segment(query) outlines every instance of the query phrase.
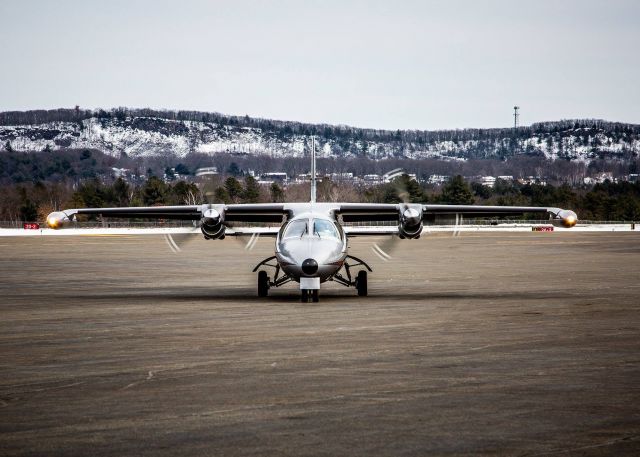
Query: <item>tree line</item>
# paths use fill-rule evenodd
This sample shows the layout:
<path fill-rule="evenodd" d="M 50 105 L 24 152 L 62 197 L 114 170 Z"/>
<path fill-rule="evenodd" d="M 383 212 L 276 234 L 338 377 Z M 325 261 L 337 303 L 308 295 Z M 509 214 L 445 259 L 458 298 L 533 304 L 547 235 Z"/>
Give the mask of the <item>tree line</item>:
<path fill-rule="evenodd" d="M 168 183 L 153 175 L 141 184 L 129 183 L 120 178 L 107 183 L 95 177 L 81 183 L 63 182 L 42 182 L 0 185 L 0 220 L 16 222 L 43 221 L 48 213 L 64 208 L 171 205 L 214 203 L 302 202 L 309 200 L 309 183 L 283 187 L 276 183 L 262 187 L 252 176 L 238 177 L 216 177 L 199 186 L 182 180 Z M 401 202 L 458 204 L 510 205 L 559 207 L 575 210 L 582 220 L 640 221 L 640 183 L 621 182 L 617 183 L 606 182 L 587 188 L 573 188 L 565 184 L 560 186 L 531 184 L 523 185 L 516 182 L 498 180 L 493 188 L 476 183 L 468 183 L 459 174 L 442 186 L 422 185 L 404 175 L 393 182 L 362 189 L 350 184 L 334 182 L 326 178 L 318 183 L 318 201 L 376 202 L 395 203 Z"/>
<path fill-rule="evenodd" d="M 64 149 L 51 153 L 46 151 L 22 152 L 4 149 L 0 151 L 0 183 L 4 184 L 43 181 L 61 182 L 67 180 L 79 183 L 86 179 L 99 178 L 106 182 L 110 181 L 115 173 L 113 169 L 125 169 L 129 180 L 140 182 L 152 176 L 161 177 L 166 174 L 192 178 L 198 168 L 215 166 L 221 174 L 241 177 L 252 172 L 256 175 L 268 172 L 285 172 L 291 178 L 309 171 L 309 159 L 300 157 L 287 158 L 258 155 L 221 153 L 211 155 L 194 153 L 181 158 L 173 156 L 152 156 L 133 158 L 123 156 L 116 158 L 96 150 L 82 149 Z M 598 159 L 592 160 L 589 164 L 559 159 L 551 161 L 544 158 L 521 155 L 506 160 L 490 159 L 475 159 L 464 161 L 446 161 L 433 158 L 425 159 L 396 158 L 377 160 L 366 158 L 318 158 L 318 169 L 323 173 L 353 173 L 354 177 L 369 174 L 381 175 L 398 167 L 415 174 L 422 181 L 426 181 L 432 175 L 492 176 L 539 177 L 551 183 L 559 185 L 565 183 L 575 186 L 582 185 L 584 178 L 597 176 L 606 172 L 617 178 L 640 171 L 640 158 L 627 162 Z"/>

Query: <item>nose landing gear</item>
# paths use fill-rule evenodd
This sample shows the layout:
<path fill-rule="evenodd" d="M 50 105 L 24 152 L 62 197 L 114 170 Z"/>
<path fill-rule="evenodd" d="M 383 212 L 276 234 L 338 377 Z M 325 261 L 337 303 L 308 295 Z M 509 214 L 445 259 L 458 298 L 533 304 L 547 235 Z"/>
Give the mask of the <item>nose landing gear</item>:
<path fill-rule="evenodd" d="M 304 303 L 312 302 L 316 303 L 319 302 L 319 290 L 317 289 L 302 289 L 301 292 L 301 302 Z"/>

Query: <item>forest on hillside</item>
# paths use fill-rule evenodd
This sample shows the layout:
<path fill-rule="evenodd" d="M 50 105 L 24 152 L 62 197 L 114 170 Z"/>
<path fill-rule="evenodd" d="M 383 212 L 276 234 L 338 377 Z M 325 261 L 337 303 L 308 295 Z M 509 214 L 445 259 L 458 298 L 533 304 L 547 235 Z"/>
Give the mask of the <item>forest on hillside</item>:
<path fill-rule="evenodd" d="M 0 221 L 17 225 L 21 222 L 44 221 L 47 214 L 58 209 L 84 207 L 143 206 L 211 203 L 301 202 L 309 200 L 309 184 L 295 184 L 284 188 L 276 183 L 262 187 L 251 175 L 241 178 L 220 176 L 203 185 L 182 181 L 167 183 L 157 177 L 152 177 L 136 186 L 119 178 L 107 184 L 96 177 L 75 186 L 68 181 L 13 184 L 0 186 Z M 547 206 L 574 209 L 582 220 L 640 221 L 640 183 L 612 183 L 607 181 L 589 188 L 577 189 L 564 184 L 560 186 L 531 184 L 523 185 L 517 183 L 498 180 L 493 189 L 477 183 L 468 183 L 459 174 L 442 186 L 423 186 L 405 175 L 391 183 L 360 189 L 350 184 L 337 183 L 325 178 L 318 185 L 318 201 L 379 202 L 393 203 L 405 201 L 421 203 Z"/>
<path fill-rule="evenodd" d="M 473 128 L 442 130 L 390 130 L 362 128 L 343 125 L 315 124 L 241 116 L 226 115 L 221 113 L 183 110 L 179 111 L 120 107 L 107 110 L 102 109 L 90 110 L 77 108 L 65 109 L 0 112 L 0 125 L 35 125 L 53 122 L 77 122 L 94 117 L 100 119 L 155 118 L 176 121 L 204 122 L 225 126 L 256 128 L 268 132 L 274 132 L 284 136 L 293 134 L 312 135 L 328 138 L 357 139 L 389 142 L 398 141 L 424 143 L 444 140 L 453 141 L 463 141 L 483 139 L 499 139 L 507 137 L 524 138 L 536 133 L 544 133 L 557 134 L 569 131 L 581 131 L 583 136 L 604 131 L 610 132 L 617 138 L 640 136 L 640 125 L 594 119 L 575 119 L 534 123 L 529 126 L 521 126 L 516 129 L 510 128 L 491 128 L 485 129 Z"/>
<path fill-rule="evenodd" d="M 192 179 L 197 169 L 203 167 L 216 167 L 219 173 L 240 177 L 252 173 L 256 176 L 272 172 L 284 172 L 291 178 L 309 172 L 309 158 L 282 158 L 257 155 L 221 153 L 217 154 L 190 154 L 182 158 L 170 156 L 155 156 L 134 158 L 126 157 L 116 158 L 97 150 L 83 149 L 63 149 L 54 153 L 47 151 L 22 152 L 0 149 L 0 183 L 5 185 L 43 181 L 60 182 L 68 180 L 77 185 L 86 179 L 100 178 L 104 182 L 112 181 L 117 176 L 113 169 L 126 170 L 130 180 L 137 183 L 151 176 L 163 176 L 167 170 L 174 170 L 187 179 Z M 553 160 L 522 155 L 505 160 L 491 159 L 475 159 L 464 161 L 445 161 L 437 159 L 411 159 L 395 158 L 379 160 L 364 158 L 318 158 L 318 171 L 323 174 L 342 173 L 351 173 L 355 176 L 384 173 L 399 168 L 416 175 L 420 181 L 427 181 L 431 175 L 494 176 L 512 176 L 516 178 L 534 176 L 556 185 L 567 184 L 574 186 L 582 186 L 585 177 L 596 177 L 605 173 L 615 177 L 624 177 L 630 174 L 637 174 L 640 169 L 640 158 L 628 163 L 605 160 L 593 160 L 589 164 L 559 159 Z"/>
<path fill-rule="evenodd" d="M 615 160 L 627 163 L 637 158 L 640 150 L 640 125 L 589 119 L 578 119 L 543 122 L 515 128 L 472 128 L 441 130 L 390 130 L 363 128 L 341 125 L 315 124 L 240 116 L 233 116 L 212 112 L 123 108 L 86 110 L 78 109 L 37 110 L 20 112 L 0 112 L 0 137 L 5 148 L 13 147 L 57 150 L 67 147 L 97 148 L 114 156 L 159 155 L 180 155 L 202 152 L 233 152 L 257 155 L 292 157 L 300 155 L 300 148 L 306 148 L 312 135 L 333 158 L 409 158 L 442 157 L 464 159 L 508 158 L 519 155 L 562 158 L 568 160 Z"/>

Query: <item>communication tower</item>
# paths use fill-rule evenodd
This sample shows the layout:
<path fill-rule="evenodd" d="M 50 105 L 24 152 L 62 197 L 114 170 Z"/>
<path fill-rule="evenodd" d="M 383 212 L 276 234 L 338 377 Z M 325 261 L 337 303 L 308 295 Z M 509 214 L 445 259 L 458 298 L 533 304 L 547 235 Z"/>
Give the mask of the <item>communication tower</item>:
<path fill-rule="evenodd" d="M 514 115 L 513 113 L 514 119 L 514 129 L 517 129 L 519 125 L 519 111 L 520 107 L 518 106 L 514 106 Z"/>

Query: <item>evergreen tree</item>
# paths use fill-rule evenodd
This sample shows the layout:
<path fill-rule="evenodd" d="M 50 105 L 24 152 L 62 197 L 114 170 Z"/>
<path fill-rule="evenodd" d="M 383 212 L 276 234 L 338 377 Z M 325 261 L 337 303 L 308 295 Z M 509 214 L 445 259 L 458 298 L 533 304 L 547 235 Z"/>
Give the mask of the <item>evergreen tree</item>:
<path fill-rule="evenodd" d="M 228 177 L 225 181 L 224 187 L 227 193 L 229 200 L 236 202 L 242 195 L 243 191 L 243 187 L 237 179 L 233 177 Z"/>
<path fill-rule="evenodd" d="M 406 173 L 394 179 L 390 184 L 385 185 L 383 192 L 383 201 L 386 203 L 421 203 L 425 201 L 426 197 L 423 190 L 420 185 L 416 180 L 410 178 Z"/>
<path fill-rule="evenodd" d="M 164 174 L 169 181 L 171 181 L 175 180 L 175 174 L 171 167 L 165 167 L 165 169 Z"/>
<path fill-rule="evenodd" d="M 76 206 L 93 208 L 106 206 L 105 201 L 105 192 L 101 182 L 97 178 L 83 183 L 73 195 L 73 200 Z"/>
<path fill-rule="evenodd" d="M 156 177 L 150 177 L 145 183 L 142 188 L 142 198 L 145 206 L 149 206 L 166 204 L 167 194 L 167 185 L 163 181 Z"/>
<path fill-rule="evenodd" d="M 112 186 L 114 196 L 117 206 L 128 206 L 131 204 L 130 199 L 130 186 L 121 178 L 117 178 Z"/>
<path fill-rule="evenodd" d="M 243 197 L 243 202 L 248 203 L 258 203 L 260 196 L 260 189 L 259 185 L 255 179 L 255 178 L 251 176 L 247 176 L 245 179 L 245 186 L 242 197 Z"/>
<path fill-rule="evenodd" d="M 217 187 L 214 193 L 214 202 L 217 203 L 229 203 L 231 200 L 227 191 L 225 187 Z"/>
<path fill-rule="evenodd" d="M 27 191 L 24 187 L 20 187 L 18 190 L 21 202 L 19 209 L 20 217 L 23 222 L 33 222 L 37 220 L 37 206 L 27 195 Z"/>
<path fill-rule="evenodd" d="M 440 199 L 441 202 L 447 204 L 471 204 L 475 201 L 468 185 L 464 180 L 462 176 L 457 175 L 444 185 Z"/>
<path fill-rule="evenodd" d="M 200 201 L 200 193 L 198 187 L 194 183 L 190 183 L 183 181 L 179 181 L 173 186 L 172 191 L 173 196 L 172 201 L 173 204 L 181 205 L 184 204 L 197 204 L 196 200 Z"/>
<path fill-rule="evenodd" d="M 235 177 L 241 176 L 243 174 L 241 170 L 236 162 L 232 162 L 228 168 L 227 173 Z"/>
<path fill-rule="evenodd" d="M 271 202 L 277 203 L 285 201 L 284 200 L 284 192 L 282 188 L 276 183 L 275 182 L 271 184 L 270 188 Z"/>

